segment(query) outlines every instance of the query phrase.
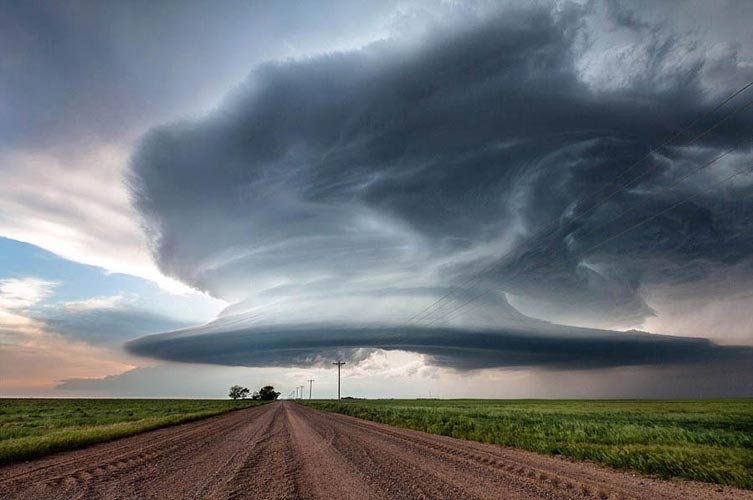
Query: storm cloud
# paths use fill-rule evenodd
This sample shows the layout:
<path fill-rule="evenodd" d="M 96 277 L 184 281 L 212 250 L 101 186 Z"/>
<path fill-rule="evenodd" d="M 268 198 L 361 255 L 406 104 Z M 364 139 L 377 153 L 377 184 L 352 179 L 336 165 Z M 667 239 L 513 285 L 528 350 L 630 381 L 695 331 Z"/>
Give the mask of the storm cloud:
<path fill-rule="evenodd" d="M 411 351 L 429 356 L 434 364 L 461 370 L 489 368 L 534 367 L 549 369 L 591 369 L 616 367 L 705 363 L 722 361 L 753 363 L 753 347 L 718 346 L 704 339 L 649 334 L 643 331 L 613 332 L 553 325 L 540 327 L 534 330 L 522 326 L 490 331 L 449 328 L 396 327 L 350 327 L 338 325 L 300 325 L 293 327 L 276 327 L 222 330 L 218 333 L 193 331 L 152 335 L 128 343 L 129 351 L 171 361 L 196 362 L 234 366 L 314 366 L 327 364 L 335 357 L 358 362 L 372 349 Z"/>
<path fill-rule="evenodd" d="M 559 6 L 508 9 L 458 25 L 437 25 L 419 37 L 385 39 L 359 50 L 263 64 L 214 112 L 203 118 L 160 126 L 147 133 L 131 162 L 131 193 L 150 233 L 155 258 L 162 272 L 234 304 L 215 322 L 199 329 L 144 338 L 128 344 L 132 352 L 168 360 L 254 366 L 313 363 L 321 355 L 371 348 L 408 350 L 428 355 L 435 363 L 462 369 L 508 366 L 595 368 L 751 357 L 748 348 L 720 347 L 706 340 L 559 326 L 546 321 L 614 327 L 638 325 L 658 313 L 646 302 L 646 293 L 706 286 L 692 291 L 694 297 L 716 297 L 750 288 L 753 240 L 753 193 L 750 92 L 717 107 L 744 70 L 731 52 L 711 57 L 666 30 L 637 21 L 626 12 L 611 9 L 608 17 L 613 29 L 631 33 L 640 41 L 620 74 L 593 57 L 589 7 Z M 709 278 L 733 268 L 739 271 L 721 286 Z M 722 71 L 735 75 L 723 83 Z"/>

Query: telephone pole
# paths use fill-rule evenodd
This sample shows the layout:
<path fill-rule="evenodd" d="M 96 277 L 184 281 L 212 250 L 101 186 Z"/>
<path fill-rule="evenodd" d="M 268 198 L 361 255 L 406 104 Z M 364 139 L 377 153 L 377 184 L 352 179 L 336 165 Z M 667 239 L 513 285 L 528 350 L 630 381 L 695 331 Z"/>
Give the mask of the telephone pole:
<path fill-rule="evenodd" d="M 303 399 L 304 393 L 304 386 L 303 385 L 299 386 L 300 388 L 300 399 Z"/>
<path fill-rule="evenodd" d="M 346 364 L 346 362 L 338 360 L 338 361 L 332 363 L 333 365 L 337 365 L 338 369 L 338 400 L 342 399 L 341 398 L 340 391 L 340 378 L 341 366 L 345 364 Z"/>
<path fill-rule="evenodd" d="M 309 384 L 309 400 L 313 399 L 312 398 L 312 384 L 314 380 L 315 379 L 310 379 L 308 380 Z"/>

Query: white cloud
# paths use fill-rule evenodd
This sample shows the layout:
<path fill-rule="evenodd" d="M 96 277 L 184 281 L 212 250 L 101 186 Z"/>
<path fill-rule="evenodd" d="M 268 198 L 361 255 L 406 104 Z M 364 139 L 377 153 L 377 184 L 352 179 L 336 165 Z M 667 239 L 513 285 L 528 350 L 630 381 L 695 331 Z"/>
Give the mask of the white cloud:
<path fill-rule="evenodd" d="M 0 150 L 0 163 L 4 181 L 0 186 L 0 236 L 33 244 L 69 260 L 100 267 L 110 272 L 138 276 L 156 283 L 165 290 L 174 293 L 190 293 L 191 289 L 178 281 L 163 275 L 154 264 L 138 217 L 131 206 L 128 191 L 124 181 L 124 173 L 129 151 L 124 146 L 100 145 L 81 148 L 79 154 L 55 156 L 49 153 L 35 153 Z"/>
<path fill-rule="evenodd" d="M 75 301 L 68 301 L 55 304 L 55 307 L 67 311 L 83 311 L 107 309 L 112 309 L 135 303 L 136 297 L 119 294 L 118 295 L 93 297 L 88 299 Z"/>
<path fill-rule="evenodd" d="M 59 283 L 32 277 L 26 277 L 24 278 L 13 278 L 0 280 L 0 309 L 13 310 L 26 308 L 39 302 L 52 293 L 52 291 Z"/>
<path fill-rule="evenodd" d="M 443 370 L 435 366 L 428 364 L 424 355 L 403 351 L 394 351 L 376 350 L 365 359 L 352 367 L 347 375 L 351 378 L 357 379 L 377 377 L 383 379 L 392 379 L 408 377 L 427 378 L 437 378 Z"/>

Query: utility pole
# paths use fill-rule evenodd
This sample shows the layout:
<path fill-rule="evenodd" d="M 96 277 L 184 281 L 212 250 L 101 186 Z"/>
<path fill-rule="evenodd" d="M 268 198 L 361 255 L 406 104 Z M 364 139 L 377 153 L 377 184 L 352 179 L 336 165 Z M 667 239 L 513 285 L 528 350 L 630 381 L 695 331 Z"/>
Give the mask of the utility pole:
<path fill-rule="evenodd" d="M 296 386 L 295 391 L 295 398 L 297 401 L 299 394 L 299 388 L 300 387 Z"/>
<path fill-rule="evenodd" d="M 341 398 L 340 391 L 340 378 L 341 366 L 345 364 L 346 364 L 346 362 L 338 360 L 338 361 L 332 363 L 333 365 L 337 365 L 338 369 L 338 400 L 342 399 Z"/>
<path fill-rule="evenodd" d="M 312 384 L 314 380 L 315 379 L 310 379 L 308 380 L 309 384 L 309 400 L 311 400 L 312 396 Z"/>
<path fill-rule="evenodd" d="M 303 399 L 304 393 L 304 385 L 301 385 L 300 388 L 300 399 Z"/>

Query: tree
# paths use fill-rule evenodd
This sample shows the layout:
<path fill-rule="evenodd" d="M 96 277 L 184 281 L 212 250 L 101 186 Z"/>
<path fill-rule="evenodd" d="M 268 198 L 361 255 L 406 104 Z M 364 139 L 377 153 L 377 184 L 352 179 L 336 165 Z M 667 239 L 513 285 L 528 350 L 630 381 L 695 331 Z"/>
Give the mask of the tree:
<path fill-rule="evenodd" d="M 238 385 L 232 385 L 229 390 L 229 397 L 234 400 L 241 399 L 245 399 L 248 395 L 250 391 L 249 389 Z"/>
<path fill-rule="evenodd" d="M 263 400 L 276 400 L 280 394 L 280 392 L 276 392 L 273 386 L 264 386 L 259 390 L 258 395 L 258 399 Z"/>

